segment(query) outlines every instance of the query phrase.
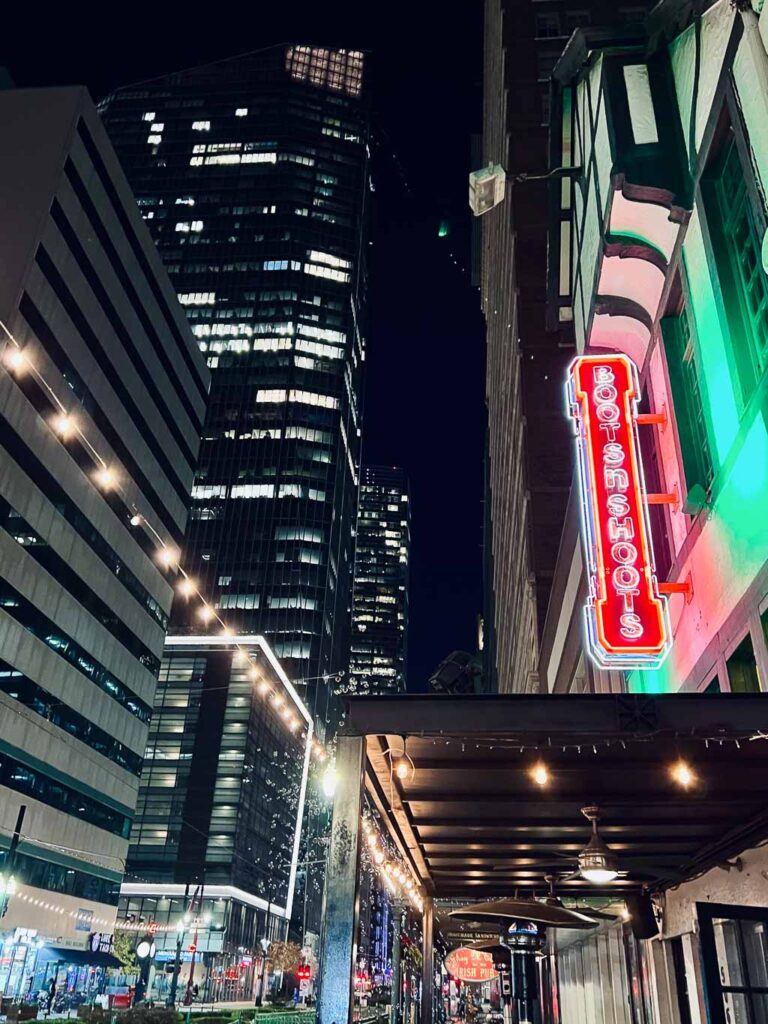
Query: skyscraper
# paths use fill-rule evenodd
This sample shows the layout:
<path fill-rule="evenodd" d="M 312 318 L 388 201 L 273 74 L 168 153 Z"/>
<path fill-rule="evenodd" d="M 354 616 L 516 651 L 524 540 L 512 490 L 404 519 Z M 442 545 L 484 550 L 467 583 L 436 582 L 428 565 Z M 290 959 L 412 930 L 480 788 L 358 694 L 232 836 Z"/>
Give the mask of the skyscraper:
<path fill-rule="evenodd" d="M 4 144 L 0 164 L 0 322 L 0 724 L 0 879 L 14 879 L 6 914 L 0 914 L 0 990 L 11 997 L 40 988 L 48 965 L 89 962 L 89 933 L 112 933 L 173 590 L 159 557 L 182 542 L 209 376 L 90 98 L 84 88 L 0 91 Z M 14 853 L 12 831 L 21 808 L 19 844 Z"/>
<path fill-rule="evenodd" d="M 301 46 L 276 46 L 120 89 L 101 103 L 101 113 L 214 378 L 187 541 L 187 558 L 206 593 L 236 633 L 264 633 L 291 679 L 312 679 L 304 693 L 321 731 L 335 714 L 327 676 L 348 668 L 354 529 L 359 458 L 361 381 L 365 355 L 366 215 L 368 189 L 368 127 L 363 95 L 363 56 L 360 52 Z M 177 605 L 172 621 L 177 629 L 200 630 L 193 605 Z"/>
<path fill-rule="evenodd" d="M 405 692 L 406 672 L 408 617 L 408 588 L 410 549 L 410 506 L 407 480 L 402 469 L 391 467 L 362 467 L 356 545 L 352 627 L 352 648 L 349 677 L 337 685 L 340 691 L 360 694 Z"/>

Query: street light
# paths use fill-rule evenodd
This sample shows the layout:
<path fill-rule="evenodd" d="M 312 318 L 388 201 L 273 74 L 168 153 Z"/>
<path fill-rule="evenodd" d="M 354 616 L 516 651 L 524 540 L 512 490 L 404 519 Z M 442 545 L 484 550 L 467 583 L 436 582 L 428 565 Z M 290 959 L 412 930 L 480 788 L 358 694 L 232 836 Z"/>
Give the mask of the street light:
<path fill-rule="evenodd" d="M 265 936 L 259 940 L 262 951 L 262 958 L 261 975 L 259 985 L 259 991 L 256 997 L 255 1004 L 259 1008 L 263 1005 L 263 999 L 266 980 L 268 959 L 267 958 L 268 951 L 271 944 L 271 940 Z"/>
<path fill-rule="evenodd" d="M 337 780 L 337 776 L 335 767 L 331 765 L 325 771 L 322 778 L 322 786 L 324 795 L 330 800 L 334 797 L 336 789 Z"/>
<path fill-rule="evenodd" d="M 479 217 L 493 209 L 505 199 L 507 181 L 518 184 L 527 181 L 548 180 L 554 178 L 578 177 L 582 172 L 582 166 L 555 168 L 545 173 L 537 174 L 522 172 L 508 175 L 502 165 L 490 163 L 487 167 L 471 172 L 469 176 L 469 203 L 474 216 Z"/>

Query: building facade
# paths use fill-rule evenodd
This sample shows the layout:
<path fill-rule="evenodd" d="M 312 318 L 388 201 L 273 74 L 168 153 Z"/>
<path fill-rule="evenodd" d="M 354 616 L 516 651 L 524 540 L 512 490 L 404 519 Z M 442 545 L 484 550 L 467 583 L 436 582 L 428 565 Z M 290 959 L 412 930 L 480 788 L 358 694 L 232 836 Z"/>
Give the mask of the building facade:
<path fill-rule="evenodd" d="M 363 365 L 365 356 L 366 214 L 368 191 L 368 126 L 363 97 L 363 56 L 359 52 L 300 46 L 278 46 L 120 89 L 103 101 L 100 110 L 213 378 L 186 544 L 187 558 L 206 593 L 236 632 L 265 634 L 290 678 L 310 680 L 304 693 L 321 732 L 337 713 L 327 679 L 348 668 Z M 192 606 L 179 603 L 173 615 L 174 627 L 197 632 L 201 625 Z"/>
<path fill-rule="evenodd" d="M 576 350 L 598 356 L 623 352 L 638 368 L 638 432 L 658 588 L 668 604 L 671 649 L 661 668 L 604 671 L 584 657 L 583 611 L 589 595 L 587 571 L 593 559 L 582 543 L 576 486 L 569 502 L 541 651 L 541 688 L 554 693 L 594 691 L 762 693 L 768 686 L 768 428 L 768 242 L 768 134 L 768 9 L 716 0 L 684 6 L 663 0 L 631 39 L 604 29 L 576 33 L 555 67 L 552 115 L 552 165 L 570 164 L 581 169 L 572 191 L 553 187 L 550 298 L 554 314 L 572 321 Z M 764 1014 L 765 932 L 768 900 L 764 849 L 759 845 L 654 898 L 658 934 L 629 946 L 615 924 L 564 951 L 560 974 L 562 1024 L 588 1019 L 654 1022 L 759 1021 Z M 604 970 L 603 964 L 627 961 L 627 973 Z M 634 1015 L 611 1017 L 630 1002 Z"/>
<path fill-rule="evenodd" d="M 349 678 L 338 685 L 339 691 L 354 693 L 385 693 L 404 692 L 406 687 L 409 564 L 410 558 L 410 505 L 407 479 L 401 469 L 386 467 L 363 467 L 361 474 L 356 543 L 352 625 L 352 639 Z"/>
<path fill-rule="evenodd" d="M 569 425 L 553 413 L 562 408 L 562 379 L 574 351 L 570 322 L 547 317 L 547 239 L 541 225 L 546 222 L 550 202 L 546 181 L 512 179 L 515 175 L 541 176 L 547 172 L 551 72 L 572 31 L 582 26 L 617 23 L 629 30 L 640 21 L 648 4 L 615 4 L 602 0 L 579 3 L 568 0 L 487 0 L 485 7 L 484 95 L 482 164 L 501 164 L 509 177 L 504 201 L 482 217 L 480 294 L 487 332 L 486 402 L 488 411 L 485 535 L 486 583 L 485 633 L 489 644 L 486 686 L 501 693 L 537 690 L 539 652 L 571 482 Z"/>
<path fill-rule="evenodd" d="M 7 898 L 0 926 L 0 990 L 13 996 L 40 988 L 49 964 L 88 957 L 91 933 L 112 933 L 173 590 L 162 556 L 181 545 L 210 377 L 91 100 L 83 88 L 0 92 L 4 158 L 0 159 L 0 215 L 2 219 L 0 302 L 0 592 L 0 871 Z"/>
<path fill-rule="evenodd" d="M 198 981 L 208 999 L 251 999 L 261 976 L 261 939 L 283 939 L 293 913 L 301 831 L 312 747 L 312 719 L 264 638 L 256 636 L 218 637 L 169 635 L 161 667 L 121 902 L 121 920 L 157 925 L 158 963 L 174 961 L 179 929 L 186 918 L 184 952 L 197 931 Z M 154 997 L 167 998 L 169 977 L 157 972 Z M 180 975 L 182 990 L 189 978 L 191 958 L 187 957 Z"/>

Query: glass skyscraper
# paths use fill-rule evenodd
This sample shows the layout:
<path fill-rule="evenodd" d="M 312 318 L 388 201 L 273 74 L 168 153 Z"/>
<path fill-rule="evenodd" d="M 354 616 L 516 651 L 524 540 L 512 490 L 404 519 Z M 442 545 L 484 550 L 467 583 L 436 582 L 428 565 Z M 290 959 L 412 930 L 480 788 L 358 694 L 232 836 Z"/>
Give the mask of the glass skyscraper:
<path fill-rule="evenodd" d="M 363 56 L 360 52 L 299 46 L 277 46 L 117 90 L 102 102 L 100 111 L 214 378 L 184 556 L 201 589 L 235 633 L 264 633 L 291 679 L 312 679 L 303 693 L 321 732 L 337 714 L 327 678 L 348 668 L 363 362 L 365 357 L 366 215 L 368 189 L 368 120 L 363 94 Z M 171 631 L 201 631 L 195 603 L 178 600 Z"/>
<path fill-rule="evenodd" d="M 341 690 L 357 694 L 405 692 L 408 624 L 408 585 L 410 550 L 410 506 L 407 480 L 402 469 L 389 467 L 363 467 L 361 476 L 354 581 L 352 644 L 349 679 L 338 685 Z"/>

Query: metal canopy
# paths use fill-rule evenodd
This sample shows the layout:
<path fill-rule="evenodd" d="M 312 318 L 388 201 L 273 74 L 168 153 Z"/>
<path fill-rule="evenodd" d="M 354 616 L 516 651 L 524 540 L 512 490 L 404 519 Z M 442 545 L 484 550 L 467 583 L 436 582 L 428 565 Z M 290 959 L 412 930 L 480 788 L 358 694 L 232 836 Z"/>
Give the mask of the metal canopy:
<path fill-rule="evenodd" d="M 714 866 L 768 835 L 768 701 L 763 695 L 683 694 L 654 697 L 599 695 L 349 697 L 344 734 L 366 736 L 366 790 L 396 844 L 435 898 L 480 900 L 494 897 L 545 893 L 544 875 L 556 873 L 561 896 L 619 896 L 646 886 L 660 889 Z M 619 858 L 621 873 L 613 882 L 595 886 L 576 876 L 577 856 L 589 838 L 591 828 L 579 811 L 586 804 L 600 805 L 600 833 Z M 404 737 L 416 771 L 403 781 L 393 774 L 388 750 L 400 755 Z M 698 780 L 687 791 L 673 780 L 668 769 L 682 757 L 692 766 Z M 542 788 L 531 779 L 531 767 L 543 761 L 552 777 Z"/>

